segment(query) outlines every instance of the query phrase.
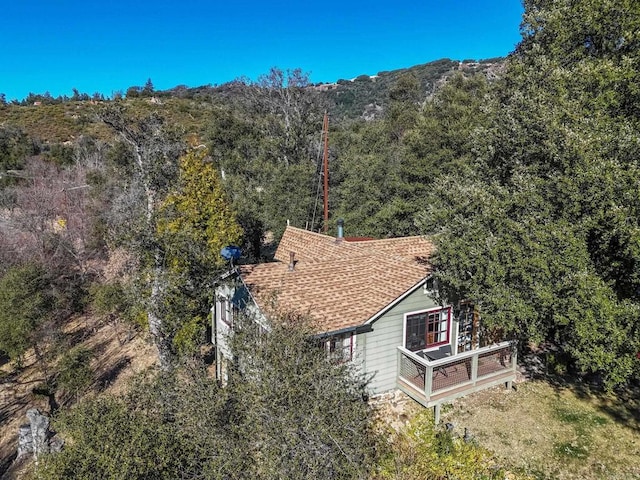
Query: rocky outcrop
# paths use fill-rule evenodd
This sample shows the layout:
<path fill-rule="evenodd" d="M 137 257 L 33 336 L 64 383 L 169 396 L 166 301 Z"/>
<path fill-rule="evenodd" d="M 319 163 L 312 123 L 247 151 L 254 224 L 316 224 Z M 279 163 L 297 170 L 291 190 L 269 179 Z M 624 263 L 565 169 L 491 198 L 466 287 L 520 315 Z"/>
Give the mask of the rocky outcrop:
<path fill-rule="evenodd" d="M 50 430 L 50 418 L 46 415 L 42 414 L 38 409 L 33 408 L 28 410 L 26 416 L 30 423 L 20 426 L 18 436 L 18 459 L 32 453 L 37 462 L 38 457 L 42 454 L 61 450 L 63 442 Z"/>

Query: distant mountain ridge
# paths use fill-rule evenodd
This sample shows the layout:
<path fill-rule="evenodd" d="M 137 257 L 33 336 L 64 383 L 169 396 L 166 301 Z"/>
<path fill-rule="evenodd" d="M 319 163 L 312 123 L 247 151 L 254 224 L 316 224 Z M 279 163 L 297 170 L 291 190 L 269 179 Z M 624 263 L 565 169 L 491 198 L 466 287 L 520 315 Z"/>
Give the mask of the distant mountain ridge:
<path fill-rule="evenodd" d="M 333 114 L 343 118 L 360 118 L 371 119 L 377 117 L 383 110 L 388 101 L 389 90 L 403 74 L 413 74 L 419 82 L 423 93 L 427 97 L 434 93 L 438 86 L 457 71 L 465 75 L 484 74 L 490 79 L 497 78 L 503 69 L 505 58 L 499 57 L 479 61 L 473 60 L 460 60 L 442 59 L 406 68 L 389 71 L 382 71 L 373 76 L 362 75 L 350 80 L 341 79 L 334 83 L 316 84 L 314 88 L 324 93 L 334 106 Z"/>
<path fill-rule="evenodd" d="M 310 86 L 325 99 L 332 117 L 337 121 L 362 119 L 371 120 L 382 117 L 388 104 L 390 90 L 404 74 L 410 73 L 419 81 L 422 98 L 429 98 L 448 77 L 458 72 L 468 76 L 482 73 L 490 79 L 498 77 L 504 66 L 505 58 L 499 57 L 479 61 L 442 59 L 410 67 L 388 71 L 381 71 L 374 75 L 360 75 L 352 79 L 340 79 L 332 83 L 316 83 Z M 106 135 L 103 127 L 95 124 L 93 112 L 96 106 L 112 100 L 101 98 L 93 98 L 83 94 L 72 97 L 53 98 L 49 95 L 31 95 L 21 102 L 0 103 L 0 126 L 16 126 L 33 138 L 46 143 L 60 143 L 74 140 L 85 134 L 97 135 L 100 139 Z M 171 121 L 187 126 L 189 131 L 197 131 L 216 104 L 232 105 L 243 86 L 242 81 L 238 80 L 219 85 L 206 85 L 195 87 L 180 85 L 167 90 L 158 90 L 145 93 L 142 87 L 130 87 L 125 101 L 135 102 L 142 111 L 160 110 Z M 137 94 L 130 97 L 129 90 Z"/>
<path fill-rule="evenodd" d="M 490 79 L 498 77 L 504 66 L 504 56 L 480 60 L 454 60 L 446 58 L 405 68 L 379 72 L 375 75 L 362 74 L 352 79 L 339 79 L 332 83 L 316 83 L 311 87 L 326 97 L 331 107 L 331 112 L 334 117 L 349 119 L 363 118 L 369 120 L 378 117 L 387 103 L 389 90 L 404 73 L 413 74 L 420 83 L 422 92 L 427 96 L 431 95 L 446 78 L 459 71 L 465 75 L 484 74 Z M 178 86 L 157 94 L 189 98 L 216 97 L 232 95 L 237 82 L 233 81 L 217 86 L 206 86 L 194 87 Z"/>

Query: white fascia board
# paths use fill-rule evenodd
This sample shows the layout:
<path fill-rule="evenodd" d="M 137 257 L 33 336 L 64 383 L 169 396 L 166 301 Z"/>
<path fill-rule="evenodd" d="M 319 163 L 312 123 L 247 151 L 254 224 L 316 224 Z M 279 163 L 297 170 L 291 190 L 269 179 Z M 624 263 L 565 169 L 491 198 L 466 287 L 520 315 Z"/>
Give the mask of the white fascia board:
<path fill-rule="evenodd" d="M 426 283 L 428 277 L 425 277 L 416 284 L 394 300 L 367 320 L 363 325 L 367 325 L 372 323 L 411 294 Z"/>

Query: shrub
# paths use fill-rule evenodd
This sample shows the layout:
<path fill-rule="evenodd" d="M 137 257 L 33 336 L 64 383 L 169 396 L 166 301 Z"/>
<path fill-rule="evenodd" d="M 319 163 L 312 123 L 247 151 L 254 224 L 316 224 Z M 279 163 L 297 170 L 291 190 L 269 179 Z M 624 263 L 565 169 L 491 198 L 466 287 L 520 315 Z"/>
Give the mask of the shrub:
<path fill-rule="evenodd" d="M 491 453 L 474 442 L 467 442 L 455 436 L 451 432 L 434 426 L 433 415 L 426 410 L 413 419 L 405 429 L 392 435 L 391 450 L 389 454 L 380 464 L 381 477 L 391 479 L 395 478 L 429 480 L 448 479 L 469 480 L 473 479 L 492 480 L 504 479 L 506 472 L 499 466 Z"/>
<path fill-rule="evenodd" d="M 76 397 L 90 385 L 93 379 L 93 372 L 90 366 L 91 352 L 87 349 L 83 347 L 76 347 L 64 354 L 58 365 L 58 369 L 57 386 L 61 388 L 68 394 Z"/>

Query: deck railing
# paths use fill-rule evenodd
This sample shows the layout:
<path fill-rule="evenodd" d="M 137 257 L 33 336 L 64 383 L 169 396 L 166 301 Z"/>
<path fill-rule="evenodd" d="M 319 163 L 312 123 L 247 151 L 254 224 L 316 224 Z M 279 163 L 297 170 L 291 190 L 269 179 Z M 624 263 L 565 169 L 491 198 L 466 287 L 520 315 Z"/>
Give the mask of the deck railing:
<path fill-rule="evenodd" d="M 426 406 L 434 406 L 461 396 L 502 383 L 509 385 L 515 379 L 517 356 L 517 351 L 513 342 L 504 342 L 494 345 L 462 353 L 434 361 L 430 361 L 403 347 L 398 347 L 398 386 L 416 400 Z"/>

